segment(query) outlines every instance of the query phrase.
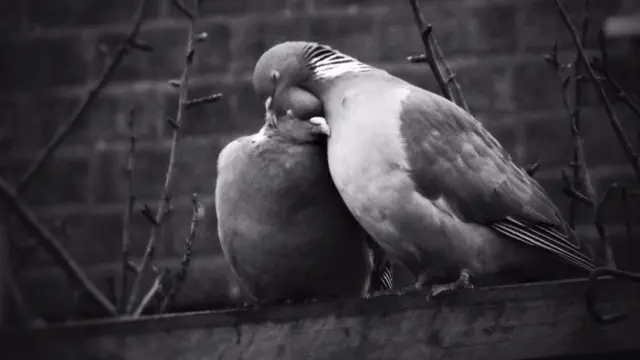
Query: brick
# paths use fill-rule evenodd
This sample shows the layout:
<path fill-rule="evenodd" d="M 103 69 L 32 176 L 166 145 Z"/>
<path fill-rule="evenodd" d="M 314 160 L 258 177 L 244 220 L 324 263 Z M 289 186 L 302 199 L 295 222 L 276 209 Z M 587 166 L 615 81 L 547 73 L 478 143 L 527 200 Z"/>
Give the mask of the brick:
<path fill-rule="evenodd" d="M 256 62 L 261 55 L 271 47 L 281 42 L 293 40 L 305 40 L 309 38 L 310 34 L 310 27 L 306 17 L 288 17 L 277 19 L 263 19 L 265 18 L 238 21 L 233 24 L 233 32 L 232 61 L 234 64 L 234 71 L 239 74 L 252 72 Z"/>
<path fill-rule="evenodd" d="M 101 213 L 97 213 L 90 211 L 59 214 L 38 215 L 38 219 L 61 243 L 74 260 L 81 265 L 96 265 L 112 261 L 119 261 L 121 252 L 121 246 L 123 219 L 123 210 Z M 148 221 L 137 211 L 133 216 L 132 221 L 130 243 L 130 256 L 137 258 L 141 257 L 146 246 L 150 226 Z M 55 264 L 50 255 L 33 240 L 33 234 L 26 231 L 23 227 L 19 226 L 14 231 L 17 239 L 31 239 L 36 244 L 35 248 L 29 249 L 30 253 L 26 263 L 26 267 L 32 269 L 50 266 Z M 161 238 L 155 254 L 158 259 L 165 256 Z"/>
<path fill-rule="evenodd" d="M 471 15 L 469 10 L 456 2 L 433 2 L 421 5 L 422 12 L 427 22 L 433 25 L 433 33 L 442 49 L 445 59 L 462 53 L 470 48 L 471 28 Z M 379 47 L 383 50 L 380 60 L 402 62 L 407 56 L 425 52 L 419 33 L 409 6 L 403 10 L 396 13 L 386 14 L 381 18 L 379 29 Z"/>
<path fill-rule="evenodd" d="M 86 120 L 88 123 L 85 138 L 92 143 L 99 142 L 128 141 L 130 132 L 129 127 L 130 110 L 135 107 L 134 122 L 134 131 L 137 139 L 141 141 L 158 139 L 163 128 L 164 120 L 165 95 L 155 87 L 140 86 L 127 88 L 102 93 L 91 108 Z"/>
<path fill-rule="evenodd" d="M 220 82 L 208 82 L 190 86 L 189 91 L 189 98 L 193 99 L 221 92 L 223 93 L 223 97 L 214 103 L 204 104 L 188 109 L 182 127 L 183 134 L 186 136 L 199 136 L 217 133 L 237 131 L 243 130 L 244 118 L 234 110 L 234 100 L 239 90 L 239 86 Z M 164 93 L 166 107 L 164 109 L 163 119 L 170 117 L 175 119 L 177 115 L 178 95 L 176 91 L 168 91 Z M 165 121 L 163 121 L 163 134 L 167 139 L 172 135 L 173 131 L 172 127 Z M 252 102 L 257 100 L 256 95 L 251 95 L 245 101 Z"/>
<path fill-rule="evenodd" d="M 214 189 L 213 182 L 216 176 L 216 160 L 221 146 L 215 139 L 202 144 L 190 144 L 186 139 L 180 145 L 175 167 L 171 194 L 173 198 L 184 196 L 189 196 L 194 193 L 205 194 L 212 194 Z M 124 202 L 127 188 L 125 169 L 127 155 L 125 151 L 107 151 L 96 157 L 95 172 L 92 178 L 91 190 L 95 203 L 108 204 Z M 142 202 L 159 200 L 163 189 L 167 166 L 169 159 L 169 148 L 151 149 L 146 148 L 137 152 L 134 176 L 134 195 Z"/>
<path fill-rule="evenodd" d="M 513 95 L 517 111 L 542 110 L 562 109 L 562 98 L 560 85 L 560 81 L 553 68 L 540 57 L 539 60 L 524 62 L 515 65 L 513 79 Z"/>
<path fill-rule="evenodd" d="M 472 113 L 489 111 L 493 112 L 513 110 L 514 106 L 512 83 L 512 68 L 506 64 L 484 64 L 479 62 L 471 65 L 464 66 L 454 70 L 463 93 Z"/>
<path fill-rule="evenodd" d="M 275 13 L 287 9 L 291 3 L 296 2 L 291 0 L 217 0 L 213 1 L 202 1 L 199 7 L 199 12 L 202 17 L 215 16 L 228 16 L 230 15 L 241 16 L 252 13 L 261 14 Z M 173 5 L 172 0 L 164 0 L 166 9 L 165 11 L 169 16 L 176 17 L 184 17 L 180 11 Z M 191 8 L 194 1 L 185 1 L 185 4 Z"/>
<path fill-rule="evenodd" d="M 407 64 L 403 66 L 387 69 L 383 66 L 382 68 L 394 75 L 418 87 L 440 94 L 440 91 L 436 81 L 431 72 L 430 68 L 425 64 Z"/>
<path fill-rule="evenodd" d="M 196 54 L 195 71 L 199 74 L 224 73 L 228 70 L 231 62 L 231 26 L 227 23 L 208 23 L 198 27 L 198 31 L 205 31 L 208 35 L 207 40 L 198 46 Z M 207 3 L 215 3 L 215 1 L 208 1 Z"/>
<path fill-rule="evenodd" d="M 383 48 L 382 44 L 375 44 L 375 37 L 371 35 L 375 26 L 375 19 L 367 16 L 353 15 L 343 15 L 336 17 L 332 15 L 306 15 L 275 19 L 260 19 L 235 23 L 233 31 L 234 35 L 233 59 L 235 72 L 241 74 L 252 72 L 258 58 L 267 50 L 280 42 L 298 40 L 302 40 L 323 42 L 360 59 L 364 61 L 375 60 L 378 48 Z"/>
<path fill-rule="evenodd" d="M 541 170 L 540 175 L 535 177 L 545 189 L 552 200 L 561 211 L 567 221 L 569 218 L 569 206 L 571 199 L 563 192 L 559 169 Z M 607 188 L 614 183 L 628 184 L 629 183 L 633 184 L 635 180 L 635 176 L 629 172 L 623 173 L 618 172 L 612 173 L 604 173 L 593 166 L 590 171 L 593 186 L 599 198 L 602 198 Z M 615 226 L 622 225 L 627 217 L 623 200 L 622 202 L 621 191 L 612 195 L 609 201 L 602 211 L 603 217 L 603 224 L 607 226 Z M 576 224 L 581 225 L 592 224 L 594 220 L 594 214 L 590 209 L 588 205 L 580 203 L 576 212 Z M 638 199 L 633 199 L 629 198 L 629 216 L 632 224 L 637 224 L 640 219 L 640 203 Z"/>
<path fill-rule="evenodd" d="M 317 10 L 346 10 L 350 12 L 356 13 L 364 8 L 367 8 L 377 6 L 386 6 L 388 10 L 405 6 L 409 8 L 408 3 L 403 3 L 402 5 L 394 4 L 394 6 L 389 6 L 390 2 L 383 0 L 377 0 L 367 1 L 364 3 L 360 0 L 310 0 L 309 3 L 310 8 Z"/>
<path fill-rule="evenodd" d="M 4 145 L 12 152 L 7 154 L 33 153 L 42 148 L 52 139 L 53 135 L 59 127 L 68 122 L 73 111 L 79 102 L 79 97 L 41 93 L 33 93 L 33 94 L 0 100 L 0 111 L 5 119 L 0 124 L 0 128 L 7 136 Z M 65 141 L 64 145 L 76 144 L 80 143 L 84 135 L 87 119 L 78 122 L 74 130 Z"/>
<path fill-rule="evenodd" d="M 233 111 L 230 117 L 223 122 L 226 126 L 222 124 L 220 132 L 227 132 L 226 129 L 230 132 L 246 134 L 258 132 L 264 123 L 264 105 L 255 93 L 251 82 L 247 81 L 237 83 L 230 91 L 230 96 L 232 96 Z"/>
<path fill-rule="evenodd" d="M 81 157 L 57 157 L 55 156 L 45 163 L 38 173 L 36 173 L 29 187 L 22 197 L 30 204 L 35 205 L 80 204 L 86 203 L 89 195 L 88 190 L 89 163 L 87 158 Z M 31 165 L 31 161 L 23 160 L 21 161 L 15 160 L 3 166 L 3 172 L 7 175 L 9 179 L 16 181 L 22 177 Z"/>
<path fill-rule="evenodd" d="M 533 119 L 523 121 L 525 137 L 524 146 L 526 150 L 525 161 L 530 162 L 539 161 L 545 167 L 557 167 L 566 165 L 572 156 L 572 143 L 568 117 L 559 112 L 559 115 Z M 583 111 L 581 133 L 586 160 L 589 166 L 620 164 L 627 164 L 621 147 L 603 111 L 599 110 Z M 637 144 L 637 137 L 632 137 L 632 145 Z"/>
<path fill-rule="evenodd" d="M 168 25 L 142 30 L 139 38 L 154 47 L 154 52 L 133 51 L 122 61 L 113 77 L 113 81 L 154 80 L 163 80 L 180 77 L 185 62 L 187 33 L 186 25 Z M 208 40 L 199 46 L 202 52 L 197 52 L 193 71 L 225 73 L 229 63 L 229 30 L 223 25 L 213 25 L 203 26 L 202 30 L 207 32 L 209 36 Z M 127 34 L 123 31 L 99 33 L 91 39 L 91 50 L 93 58 L 92 70 L 96 76 L 103 70 L 106 59 L 100 48 L 107 48 L 110 54 L 114 52 Z"/>
<path fill-rule="evenodd" d="M 542 0 L 523 2 L 521 6 L 522 15 L 519 32 L 519 41 L 525 51 L 549 51 L 557 37 L 558 42 L 562 47 L 573 48 L 571 37 L 560 17 L 554 1 Z M 590 12 L 592 19 L 587 43 L 588 47 L 595 47 L 596 41 L 597 29 L 601 28 L 604 18 L 619 12 L 621 4 L 621 0 L 603 1 L 591 2 Z M 563 5 L 569 13 L 574 26 L 579 27 L 584 9 L 584 1 L 578 0 L 564 0 Z"/>
<path fill-rule="evenodd" d="M 105 151 L 94 156 L 93 171 L 91 185 L 91 193 L 93 201 L 97 204 L 104 204 L 123 203 L 125 199 L 127 186 L 125 175 L 125 170 L 127 155 L 125 151 Z M 134 195 L 141 201 L 157 200 L 161 195 L 168 159 L 168 150 L 150 149 L 146 148 L 137 150 L 135 157 L 134 186 Z"/>
<path fill-rule="evenodd" d="M 52 86 L 77 85 L 87 82 L 90 78 L 90 69 L 87 56 L 85 43 L 82 38 L 75 36 L 63 36 L 54 38 L 24 38 L 9 40 L 0 43 L 0 51 L 3 55 L 0 62 L 1 75 L 3 79 L 3 87 L 2 91 L 9 92 L 13 90 L 28 90 L 45 89 Z"/>
<path fill-rule="evenodd" d="M 384 46 L 378 43 L 376 37 L 371 35 L 376 32 L 376 18 L 371 15 L 362 15 L 358 14 L 353 16 L 341 16 L 337 17 L 334 15 L 329 16 L 313 17 L 302 20 L 308 22 L 310 27 L 310 31 L 308 40 L 327 44 L 342 52 L 354 57 L 363 62 L 373 62 L 378 58 L 378 54 Z"/>
<path fill-rule="evenodd" d="M 472 8 L 472 39 L 471 46 L 474 50 L 485 52 L 496 52 L 511 53 L 516 51 L 518 46 L 517 18 L 518 14 L 517 7 L 514 3 L 497 3 Z"/>
<path fill-rule="evenodd" d="M 621 88 L 628 94 L 635 98 L 636 100 L 640 98 L 640 68 L 637 64 L 637 57 L 632 55 L 633 51 L 631 54 L 627 53 L 616 56 L 612 54 L 610 56 L 610 63 L 609 67 L 614 78 L 619 83 Z M 612 88 L 609 94 L 612 100 L 615 100 L 616 95 Z M 640 47 L 636 50 L 636 54 L 640 54 Z M 593 98 L 597 97 L 594 93 Z"/>
<path fill-rule="evenodd" d="M 239 281 L 230 268 L 223 256 L 200 256 L 195 254 L 182 290 L 176 300 L 175 307 L 181 311 L 211 310 L 235 307 L 248 299 L 246 294 L 239 286 Z M 74 287 L 57 268 L 52 267 L 35 272 L 30 272 L 17 279 L 20 286 L 34 311 L 48 319 L 67 320 L 75 310 L 73 301 Z M 120 278 L 119 264 L 111 264 L 107 267 L 85 267 L 86 272 L 90 279 L 105 293 L 109 293 L 107 284 L 110 277 Z M 178 267 L 177 258 L 173 263 L 168 264 L 172 269 Z M 87 301 L 83 300 L 85 309 Z M 147 281 L 144 288 L 149 285 Z"/>
<path fill-rule="evenodd" d="M 0 6 L 0 29 L 4 35 L 11 34 L 19 32 L 21 28 L 25 26 L 26 21 L 25 20 L 26 6 L 25 2 L 13 1 L 3 2 Z"/>
<path fill-rule="evenodd" d="M 198 220 L 196 235 L 193 242 L 192 253 L 198 256 L 213 254 L 221 254 L 221 249 L 217 231 L 217 220 L 214 203 L 202 205 L 201 215 Z M 167 251 L 170 257 L 180 258 L 184 255 L 185 241 L 189 233 L 192 214 L 191 208 L 181 208 L 173 211 L 169 220 L 164 234 L 167 241 Z M 211 181 L 207 182 L 212 185 Z"/>
<path fill-rule="evenodd" d="M 28 8 L 28 20 L 31 26 L 40 27 L 68 27 L 100 25 L 131 22 L 137 2 L 133 2 L 129 0 L 119 0 L 106 2 L 96 1 L 72 0 L 26 0 Z M 145 19 L 158 18 L 160 7 L 160 1 L 147 1 L 145 9 Z"/>

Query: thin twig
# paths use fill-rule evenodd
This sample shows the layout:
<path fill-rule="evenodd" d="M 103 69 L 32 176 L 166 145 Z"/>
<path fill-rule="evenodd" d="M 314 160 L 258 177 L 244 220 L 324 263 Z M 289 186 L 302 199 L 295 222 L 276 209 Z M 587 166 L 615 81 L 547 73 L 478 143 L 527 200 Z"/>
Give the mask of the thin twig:
<path fill-rule="evenodd" d="M 452 86 L 453 89 L 449 88 L 455 103 L 461 107 L 470 114 L 470 110 L 467 103 L 459 83 L 457 80 L 457 77 L 446 64 L 442 50 L 433 34 L 431 34 L 430 39 L 432 42 L 435 58 L 437 62 L 442 69 L 446 80 L 447 86 Z"/>
<path fill-rule="evenodd" d="M 594 206 L 597 195 L 591 181 L 584 153 L 584 142 L 580 134 L 580 130 L 583 99 L 582 63 L 579 54 L 576 54 L 575 60 L 567 66 L 559 63 L 558 56 L 558 46 L 556 41 L 550 54 L 545 59 L 551 64 L 560 80 L 563 105 L 568 114 L 572 141 L 572 160 L 570 164 L 573 176 L 572 181 L 563 171 L 562 178 L 565 192 L 571 197 L 568 220 L 569 226 L 575 230 L 577 211 L 580 203 L 588 203 Z M 584 42 L 587 38 L 590 20 L 589 9 L 589 1 L 587 0 L 581 26 L 581 41 Z M 567 92 L 573 79 L 575 95 L 574 104 L 570 103 Z M 563 78 L 563 68 L 573 68 L 573 76 L 569 75 Z"/>
<path fill-rule="evenodd" d="M 186 279 L 191 259 L 191 254 L 193 243 L 195 237 L 198 224 L 198 214 L 200 207 L 197 196 L 197 194 L 193 194 L 192 201 L 192 214 L 189 233 L 185 241 L 185 248 L 182 259 L 180 269 L 175 276 L 173 284 L 169 293 L 163 300 L 160 308 L 160 312 L 163 313 L 167 311 L 173 303 L 182 286 Z"/>
<path fill-rule="evenodd" d="M 215 94 L 190 100 L 187 101 L 185 105 L 187 109 L 189 109 L 196 106 L 210 103 L 214 102 L 220 99 L 223 95 L 222 93 L 215 93 Z"/>
<path fill-rule="evenodd" d="M 167 270 L 162 270 L 156 277 L 151 287 L 144 296 L 142 300 L 138 306 L 135 310 L 132 315 L 134 317 L 139 317 L 142 313 L 147 307 L 151 301 L 162 289 L 162 285 L 163 281 L 167 274 Z"/>
<path fill-rule="evenodd" d="M 28 187 L 36 174 L 53 154 L 56 150 L 69 135 L 79 121 L 88 111 L 101 92 L 106 86 L 117 68 L 127 54 L 133 49 L 140 49 L 140 44 L 137 40 L 139 33 L 147 0 L 139 0 L 136 8 L 132 27 L 127 37 L 119 47 L 114 55 L 103 71 L 98 80 L 85 95 L 81 102 L 75 109 L 68 122 L 58 129 L 51 140 L 40 153 L 36 159 L 21 179 L 17 187 L 18 194 L 22 194 Z"/>
<path fill-rule="evenodd" d="M 621 313 L 610 315 L 601 315 L 595 305 L 596 292 L 595 287 L 599 279 L 606 276 L 640 283 L 640 274 L 633 273 L 609 268 L 603 267 L 593 270 L 589 276 L 585 292 L 585 303 L 588 313 L 591 315 L 593 319 L 602 324 L 611 324 L 623 320 L 628 314 Z"/>
<path fill-rule="evenodd" d="M 640 181 L 640 160 L 634 151 L 621 125 L 610 101 L 604 89 L 601 77 L 597 76 L 587 57 L 586 52 L 581 42 L 577 31 L 574 25 L 572 24 L 568 14 L 564 8 L 560 0 L 555 0 L 557 8 L 564 23 L 569 30 L 583 65 L 587 71 L 590 78 L 596 87 L 599 98 L 610 121 L 610 123 L 623 149 L 625 154 L 637 177 Z"/>
<path fill-rule="evenodd" d="M 98 305 L 109 315 L 116 315 L 116 308 L 91 281 L 54 235 L 50 233 L 48 229 L 39 222 L 35 216 L 22 201 L 18 197 L 15 190 L 0 176 L 0 195 L 2 196 L 24 224 L 35 236 L 39 243 L 54 259 L 71 280 L 85 292 L 89 294 L 92 299 Z"/>
<path fill-rule="evenodd" d="M 195 24 L 198 11 L 198 2 L 194 1 L 194 7 L 190 12 L 193 16 L 189 17 L 188 39 L 186 49 L 185 64 L 180 78 L 179 99 L 177 114 L 175 121 L 178 127 L 174 130 L 172 139 L 169 162 L 166 173 L 165 181 L 158 210 L 155 216 L 155 221 L 152 225 L 149 238 L 139 270 L 135 277 L 127 305 L 127 313 L 131 313 L 141 288 L 143 277 L 152 260 L 158 234 L 161 225 L 165 215 L 170 206 L 170 193 L 181 133 L 181 125 L 184 120 L 185 114 L 188 91 L 188 84 L 190 76 L 190 70 L 193 63 L 196 41 L 194 37 L 195 33 Z"/>
<path fill-rule="evenodd" d="M 131 231 L 131 224 L 135 197 L 133 193 L 136 145 L 135 126 L 135 116 L 136 108 L 132 107 L 129 114 L 128 122 L 130 143 L 126 170 L 127 184 L 127 197 L 123 222 L 123 227 L 121 247 L 121 272 L 120 291 L 118 303 L 118 312 L 123 315 L 126 310 L 128 281 L 129 251 Z"/>
<path fill-rule="evenodd" d="M 582 109 L 583 103 L 583 81 L 579 80 L 582 75 L 582 64 L 577 53 L 573 63 L 575 100 L 573 109 L 569 108 L 570 114 L 570 128 L 573 141 L 573 152 L 572 161 L 573 183 L 575 187 L 591 199 L 596 199 L 597 195 L 593 187 L 588 169 L 584 152 L 583 140 L 580 134 Z M 590 16 L 589 12 L 590 0 L 585 0 L 585 7 L 581 27 L 581 42 L 584 43 L 587 38 L 590 20 Z M 578 206 L 578 201 L 573 198 L 570 204 L 569 223 L 572 229 L 575 229 Z"/>
<path fill-rule="evenodd" d="M 595 59 L 592 61 L 594 69 L 599 72 L 605 79 L 616 91 L 616 95 L 634 114 L 639 122 L 640 120 L 640 105 L 637 100 L 625 91 L 622 88 L 619 83 L 611 73 L 609 65 L 606 39 L 603 31 L 601 30 L 598 35 L 598 40 L 601 56 L 601 60 Z"/>
<path fill-rule="evenodd" d="M 601 199 L 597 203 L 595 210 L 595 214 L 593 223 L 599 236 L 601 249 L 597 252 L 603 256 L 609 266 L 615 267 L 615 263 L 612 256 L 610 243 L 604 222 L 604 211 L 615 190 L 619 189 L 619 184 L 613 182 L 605 191 Z"/>
<path fill-rule="evenodd" d="M 452 95 L 448 86 L 438 66 L 434 53 L 433 44 L 430 40 L 433 28 L 430 24 L 427 24 L 425 19 L 420 10 L 417 0 L 410 0 L 410 3 L 414 17 L 415 22 L 418 28 L 425 50 L 425 59 L 431 70 L 445 98 L 451 101 L 453 101 Z"/>

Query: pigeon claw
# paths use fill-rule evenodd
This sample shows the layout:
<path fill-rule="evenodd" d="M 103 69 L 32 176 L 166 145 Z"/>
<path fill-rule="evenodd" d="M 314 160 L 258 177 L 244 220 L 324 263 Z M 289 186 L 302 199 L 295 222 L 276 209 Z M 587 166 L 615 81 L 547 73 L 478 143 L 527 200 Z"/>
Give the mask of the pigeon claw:
<path fill-rule="evenodd" d="M 469 289 L 474 288 L 470 281 L 471 274 L 467 269 L 463 269 L 460 274 L 459 278 L 455 282 L 444 284 L 436 284 L 432 286 L 429 292 L 428 299 L 432 299 L 438 296 L 455 291 L 462 289 Z"/>

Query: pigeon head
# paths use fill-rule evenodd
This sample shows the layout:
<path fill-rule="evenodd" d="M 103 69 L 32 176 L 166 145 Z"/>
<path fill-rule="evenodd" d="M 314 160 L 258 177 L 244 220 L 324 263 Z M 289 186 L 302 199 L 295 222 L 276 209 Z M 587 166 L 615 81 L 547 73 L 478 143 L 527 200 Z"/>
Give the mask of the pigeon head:
<path fill-rule="evenodd" d="M 277 115 L 273 109 L 273 101 L 269 96 L 265 102 L 265 124 L 259 134 L 258 138 L 280 138 L 291 143 L 311 143 L 326 144 L 327 139 L 330 134 L 330 129 L 326 121 L 323 117 L 313 117 L 307 120 L 303 120 L 299 118 L 289 109 L 284 115 Z"/>
<path fill-rule="evenodd" d="M 255 67 L 253 77 L 254 90 L 263 99 L 272 96 L 274 103 L 274 108 L 278 114 L 284 113 L 288 110 L 292 110 L 297 117 L 304 119 L 324 115 L 320 98 L 322 84 L 346 74 L 373 70 L 373 68 L 326 45 L 311 42 L 297 41 L 291 41 L 277 44 L 266 51 L 258 60 Z"/>

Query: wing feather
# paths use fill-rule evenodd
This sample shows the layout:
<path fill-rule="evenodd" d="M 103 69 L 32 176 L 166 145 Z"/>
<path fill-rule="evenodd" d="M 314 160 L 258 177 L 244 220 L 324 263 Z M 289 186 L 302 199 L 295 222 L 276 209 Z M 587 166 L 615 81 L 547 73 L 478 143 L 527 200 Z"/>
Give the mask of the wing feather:
<path fill-rule="evenodd" d="M 404 138 L 412 177 L 423 195 L 433 200 L 443 197 L 462 220 L 485 224 L 504 236 L 551 252 L 571 264 L 587 270 L 595 268 L 592 259 L 584 254 L 575 236 L 561 217 L 560 213 L 541 186 L 522 169 L 514 163 L 509 155 L 495 138 L 471 115 L 440 96 L 409 85 L 412 90 L 404 100 L 401 115 L 401 133 Z"/>

